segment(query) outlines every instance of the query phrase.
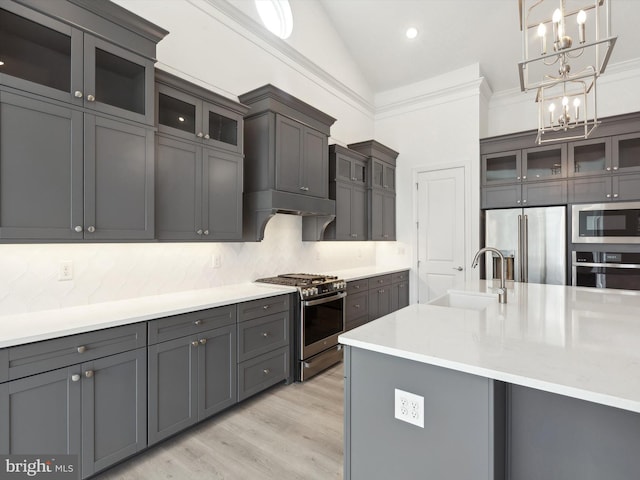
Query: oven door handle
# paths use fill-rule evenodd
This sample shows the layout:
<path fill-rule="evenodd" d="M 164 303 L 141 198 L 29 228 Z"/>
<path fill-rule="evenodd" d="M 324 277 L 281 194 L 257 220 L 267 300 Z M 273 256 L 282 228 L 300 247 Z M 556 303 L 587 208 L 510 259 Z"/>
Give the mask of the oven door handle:
<path fill-rule="evenodd" d="M 321 299 L 305 301 L 303 302 L 303 306 L 307 307 L 312 306 L 318 305 L 326 303 L 343 298 L 347 296 L 347 292 L 341 292 L 341 293 L 327 297 L 321 298 Z"/>
<path fill-rule="evenodd" d="M 609 268 L 630 269 L 640 269 L 640 265 L 636 264 L 629 264 L 607 263 L 601 263 L 581 262 L 579 263 L 574 263 L 573 266 L 578 267 L 598 267 Z"/>

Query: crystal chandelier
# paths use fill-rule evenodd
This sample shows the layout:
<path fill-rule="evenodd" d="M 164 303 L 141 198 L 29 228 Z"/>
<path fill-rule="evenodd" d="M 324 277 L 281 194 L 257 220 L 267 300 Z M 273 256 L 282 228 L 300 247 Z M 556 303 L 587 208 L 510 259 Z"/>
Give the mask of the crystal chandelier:
<path fill-rule="evenodd" d="M 535 90 L 538 107 L 538 144 L 562 140 L 586 139 L 598 125 L 596 80 L 605 70 L 617 37 L 610 37 L 610 0 L 519 0 L 521 30 L 523 34 L 523 60 L 518 63 L 521 91 Z"/>

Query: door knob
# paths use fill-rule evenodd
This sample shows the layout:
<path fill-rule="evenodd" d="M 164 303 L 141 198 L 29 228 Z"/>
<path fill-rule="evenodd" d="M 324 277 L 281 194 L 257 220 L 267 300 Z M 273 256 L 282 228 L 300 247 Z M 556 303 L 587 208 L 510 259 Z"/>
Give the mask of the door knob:
<path fill-rule="evenodd" d="M 459 271 L 463 271 L 463 267 L 461 266 L 457 266 L 459 267 L 453 267 L 453 269 Z"/>

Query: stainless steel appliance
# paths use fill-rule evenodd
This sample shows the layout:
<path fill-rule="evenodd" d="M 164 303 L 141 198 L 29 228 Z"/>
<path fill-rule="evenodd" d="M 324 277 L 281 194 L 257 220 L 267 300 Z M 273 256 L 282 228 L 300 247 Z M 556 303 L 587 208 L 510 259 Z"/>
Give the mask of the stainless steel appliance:
<path fill-rule="evenodd" d="M 333 275 L 299 274 L 287 274 L 255 280 L 259 282 L 292 286 L 297 287 L 300 299 L 299 315 L 295 322 L 296 327 L 294 348 L 295 362 L 294 368 L 297 381 L 304 381 L 319 373 L 330 366 L 342 360 L 342 347 L 338 342 L 338 336 L 344 331 L 345 313 L 346 282 Z"/>
<path fill-rule="evenodd" d="M 566 207 L 541 207 L 539 208 L 523 208 L 485 211 L 485 245 L 499 249 L 505 257 L 509 271 L 509 263 L 513 262 L 514 281 L 566 285 Z M 494 264 L 493 259 L 487 256 L 485 273 L 488 279 L 493 278 Z"/>
<path fill-rule="evenodd" d="M 572 285 L 577 286 L 585 286 L 589 287 L 640 290 L 640 253 L 634 252 L 611 252 L 589 251 L 572 251 Z"/>
<path fill-rule="evenodd" d="M 578 204 L 572 206 L 572 243 L 640 243 L 640 202 L 618 202 L 603 204 Z"/>

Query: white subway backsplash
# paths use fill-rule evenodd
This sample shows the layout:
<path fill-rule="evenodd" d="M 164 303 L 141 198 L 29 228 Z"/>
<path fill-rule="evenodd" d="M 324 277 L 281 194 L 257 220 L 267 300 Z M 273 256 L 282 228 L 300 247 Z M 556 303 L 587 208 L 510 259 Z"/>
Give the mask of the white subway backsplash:
<path fill-rule="evenodd" d="M 253 281 L 257 278 L 290 272 L 325 272 L 374 265 L 376 261 L 376 244 L 372 242 L 301 242 L 301 217 L 278 214 L 267 223 L 264 241 L 241 243 L 169 243 L 0 245 L 0 315 L 79 305 Z M 73 261 L 73 279 L 69 281 L 58 281 L 59 266 L 62 261 Z M 221 255 L 221 268 L 213 268 L 213 255 Z"/>

